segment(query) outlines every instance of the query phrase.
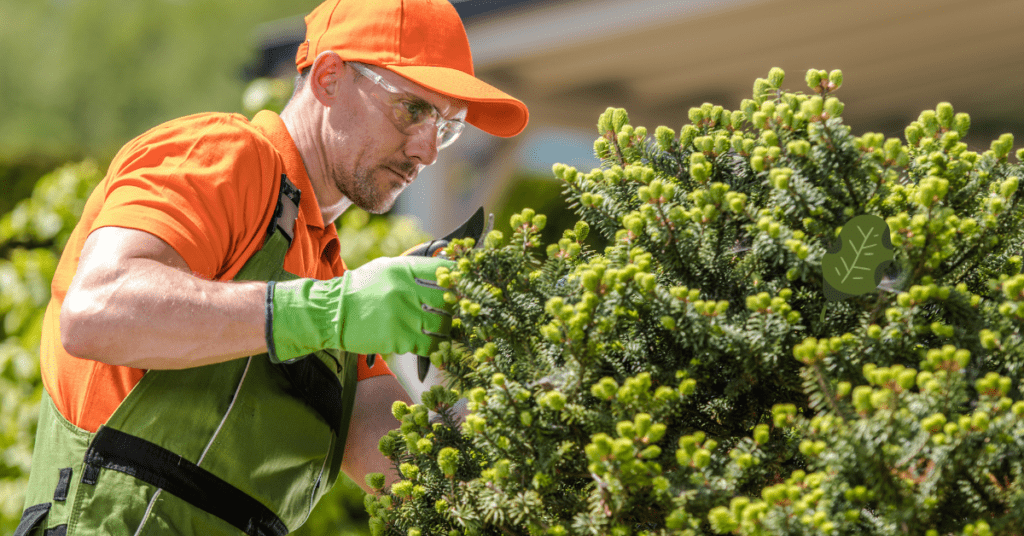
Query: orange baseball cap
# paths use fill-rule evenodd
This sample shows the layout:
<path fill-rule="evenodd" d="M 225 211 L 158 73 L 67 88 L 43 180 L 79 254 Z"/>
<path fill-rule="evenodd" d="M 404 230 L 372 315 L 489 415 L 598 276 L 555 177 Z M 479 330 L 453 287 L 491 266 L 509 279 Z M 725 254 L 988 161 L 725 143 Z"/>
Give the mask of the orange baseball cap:
<path fill-rule="evenodd" d="M 385 68 L 428 89 L 469 102 L 466 121 L 484 131 L 497 136 L 510 137 L 520 133 L 527 125 L 529 114 L 525 104 L 475 77 L 468 39 L 460 17 L 448 0 L 326 0 L 305 17 L 307 29 L 306 41 L 300 45 L 296 58 L 297 69 L 301 71 L 312 64 L 319 54 L 328 50 L 336 52 L 343 60 L 363 62 Z"/>

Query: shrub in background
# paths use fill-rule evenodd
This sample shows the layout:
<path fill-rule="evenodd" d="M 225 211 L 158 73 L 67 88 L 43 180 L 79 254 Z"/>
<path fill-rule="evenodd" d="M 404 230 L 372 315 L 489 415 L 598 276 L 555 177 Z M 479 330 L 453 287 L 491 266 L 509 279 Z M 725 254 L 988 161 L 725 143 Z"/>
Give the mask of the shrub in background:
<path fill-rule="evenodd" d="M 595 150 L 604 166 L 586 173 L 557 164 L 553 170 L 582 220 L 545 248 L 537 238 L 547 219 L 529 208 L 511 218 L 511 232 L 493 231 L 479 248 L 461 240 L 448 247 L 456 266 L 438 275 L 457 311 L 452 341 L 430 357 L 449 376 L 449 386 L 434 386 L 418 406 L 394 405 L 397 427 L 379 443 L 402 478 L 385 490 L 383 474 L 367 477 L 379 495 L 366 497 L 372 533 L 397 535 L 626 534 L 1020 534 L 1024 523 L 1024 404 L 1022 400 L 1024 291 L 1019 165 L 1008 160 L 1014 140 L 1005 134 L 980 154 L 961 143 L 971 120 L 946 102 L 922 113 L 900 140 L 873 133 L 856 136 L 841 122 L 841 72 L 808 71 L 808 93 L 783 91 L 783 71 L 774 68 L 735 112 L 710 104 L 692 109 L 681 131 L 633 127 L 623 109 L 610 109 L 599 118 Z M 884 218 L 895 263 L 873 291 L 828 302 L 821 266 L 845 224 L 859 214 Z M 593 229 L 612 244 L 601 253 L 582 242 Z M 460 397 L 468 398 L 471 412 L 460 422 L 449 408 Z"/>
<path fill-rule="evenodd" d="M 82 211 L 88 194 L 102 176 L 95 163 L 88 161 L 61 167 L 39 179 L 30 197 L 21 201 L 9 212 L 0 216 L 0 533 L 13 533 L 21 517 L 38 416 L 38 406 L 43 390 L 39 367 L 39 347 L 43 313 L 50 298 L 50 285 L 61 251 Z"/>

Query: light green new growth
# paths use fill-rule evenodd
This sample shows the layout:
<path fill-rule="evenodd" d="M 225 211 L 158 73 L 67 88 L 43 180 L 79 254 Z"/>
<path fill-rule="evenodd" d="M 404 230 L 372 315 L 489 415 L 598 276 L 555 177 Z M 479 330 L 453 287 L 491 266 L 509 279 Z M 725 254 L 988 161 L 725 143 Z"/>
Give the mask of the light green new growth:
<path fill-rule="evenodd" d="M 373 534 L 532 535 L 786 535 L 1014 534 L 1024 523 L 1024 418 L 1024 346 L 1019 325 L 1024 318 L 1024 214 L 1011 135 L 999 137 L 986 152 L 973 152 L 962 140 L 971 121 L 946 102 L 920 115 L 900 140 L 872 132 L 855 137 L 842 122 L 841 71 L 810 70 L 805 78 L 809 94 L 783 89 L 784 72 L 774 68 L 733 111 L 710 103 L 689 110 L 689 124 L 654 129 L 652 139 L 620 109 L 609 109 L 598 119 L 600 168 L 584 172 L 561 164 L 552 168 L 580 222 L 553 244 L 541 245 L 532 209 L 513 216 L 509 232 L 475 250 L 457 242 L 448 250 L 457 265 L 442 277 L 449 303 L 458 304 L 452 339 L 430 357 L 468 401 L 469 414 L 461 424 L 443 410 L 438 423 L 416 418 L 416 409 L 396 410 L 397 427 L 380 445 L 405 478 L 369 502 Z M 600 251 L 583 239 L 588 229 L 608 241 Z M 899 266 L 898 276 L 877 281 L 886 261 Z"/>

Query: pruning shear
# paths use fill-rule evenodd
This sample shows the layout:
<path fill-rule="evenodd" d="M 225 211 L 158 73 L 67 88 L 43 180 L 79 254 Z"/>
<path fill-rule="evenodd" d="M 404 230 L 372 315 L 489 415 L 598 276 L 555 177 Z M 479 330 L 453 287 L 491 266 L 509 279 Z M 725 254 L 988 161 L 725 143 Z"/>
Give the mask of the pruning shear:
<path fill-rule="evenodd" d="M 493 229 L 494 221 L 494 213 L 488 215 L 485 222 L 484 210 L 481 206 L 467 221 L 446 236 L 420 244 L 406 251 L 401 255 L 433 257 L 443 256 L 445 247 L 449 245 L 452 240 L 466 238 L 473 238 L 476 243 L 473 249 L 481 247 L 484 237 Z M 418 356 L 417 366 L 419 380 L 423 383 L 429 371 L 431 363 L 429 356 Z"/>

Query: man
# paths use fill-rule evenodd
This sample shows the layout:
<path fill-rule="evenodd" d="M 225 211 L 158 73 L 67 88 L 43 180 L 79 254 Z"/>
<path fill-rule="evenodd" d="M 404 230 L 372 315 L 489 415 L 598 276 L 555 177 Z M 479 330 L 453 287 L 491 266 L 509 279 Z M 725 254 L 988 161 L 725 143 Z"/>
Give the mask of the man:
<path fill-rule="evenodd" d="M 92 196 L 59 264 L 44 322 L 41 364 L 45 389 L 25 513 L 17 534 L 283 534 L 299 527 L 342 470 L 360 485 L 369 472 L 393 473 L 377 448 L 379 437 L 394 426 L 391 403 L 409 398 L 376 353 L 429 352 L 451 327 L 434 273 L 446 260 L 419 258 L 380 259 L 346 273 L 333 223 L 352 204 L 372 212 L 386 212 L 399 194 L 469 123 L 498 136 L 512 136 L 524 129 L 529 115 L 524 104 L 475 78 L 466 34 L 455 10 L 444 0 L 328 0 L 307 16 L 307 39 L 297 52 L 298 88 L 281 116 L 263 111 L 250 122 L 234 114 L 200 114 L 165 123 L 131 141 L 121 150 Z"/>

